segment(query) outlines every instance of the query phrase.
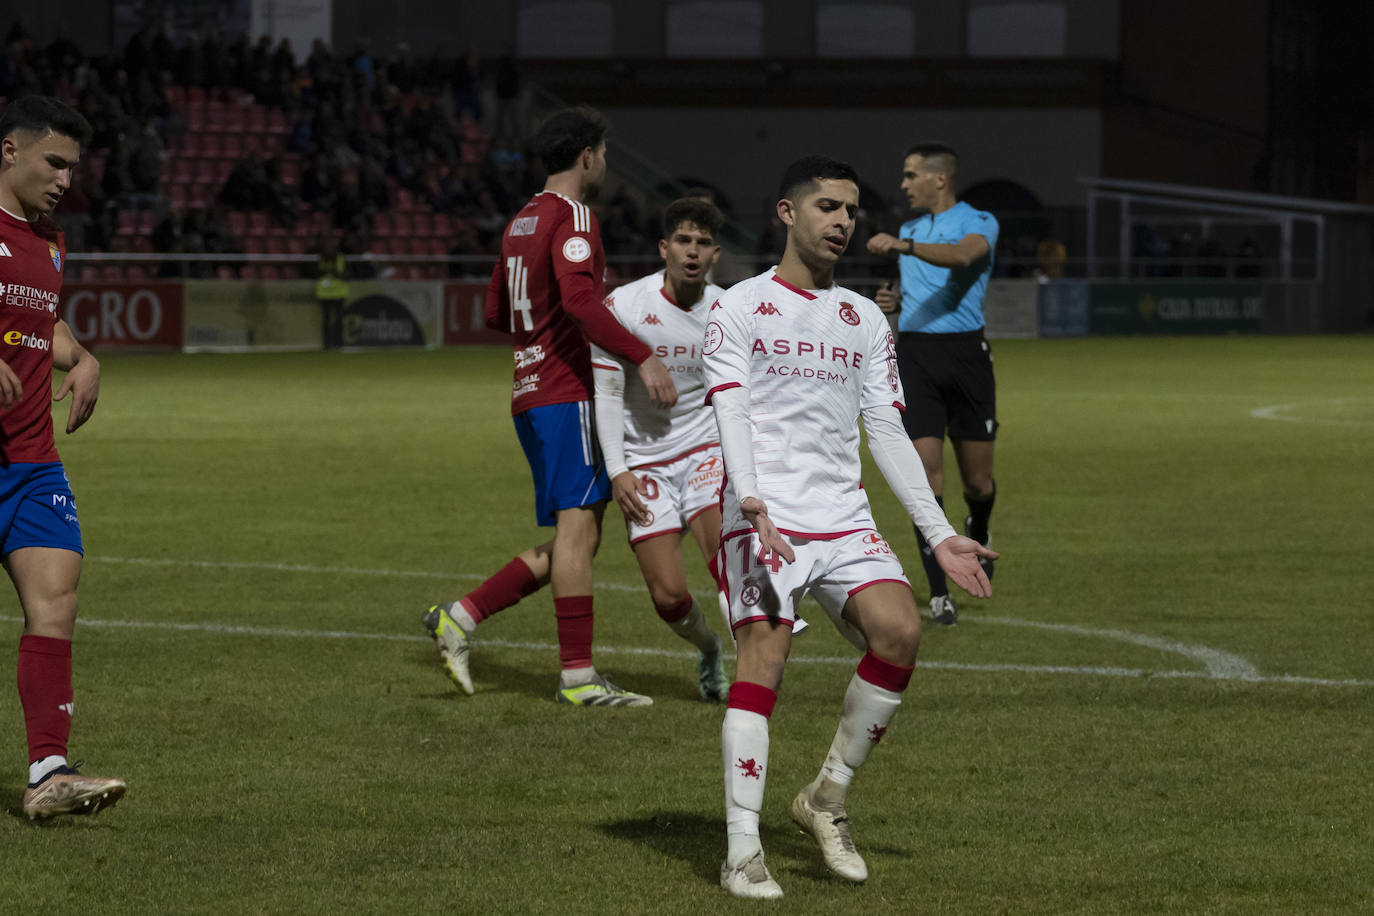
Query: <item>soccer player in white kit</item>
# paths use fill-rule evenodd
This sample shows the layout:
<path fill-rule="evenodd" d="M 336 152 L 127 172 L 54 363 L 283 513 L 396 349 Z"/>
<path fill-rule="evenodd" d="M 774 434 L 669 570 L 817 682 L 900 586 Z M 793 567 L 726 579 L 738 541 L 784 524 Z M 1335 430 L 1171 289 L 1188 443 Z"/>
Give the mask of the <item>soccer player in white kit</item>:
<path fill-rule="evenodd" d="M 763 899 L 783 896 L 765 865 L 758 828 L 768 767 L 769 724 L 790 646 L 798 602 L 810 592 L 844 635 L 865 652 L 847 689 L 839 727 L 817 777 L 793 799 L 792 818 L 818 841 L 826 866 L 847 880 L 865 881 L 868 869 L 851 840 L 845 802 L 851 780 L 886 730 L 912 674 L 920 638 L 920 616 L 901 565 L 875 526 L 860 480 L 860 416 L 877 466 L 951 578 L 974 597 L 988 597 L 991 587 L 977 560 L 997 555 L 970 538 L 956 535 L 936 502 L 899 416 L 904 404 L 893 339 L 886 318 L 871 300 L 833 284 L 833 270 L 851 237 L 859 198 L 857 177 L 850 165 L 816 155 L 791 164 L 782 177 L 777 212 L 788 233 L 780 265 L 729 289 L 710 310 L 704 342 L 707 395 L 717 420 L 726 470 L 720 566 L 738 647 L 737 670 L 722 728 L 728 843 L 720 884 L 735 896 Z"/>
<path fill-rule="evenodd" d="M 614 498 L 625 517 L 628 537 L 660 619 L 699 650 L 698 687 L 703 700 L 722 703 L 728 686 L 719 639 L 688 590 L 681 550 L 681 532 L 690 530 L 714 575 L 720 528 L 719 494 L 724 471 L 713 412 L 703 402 L 702 342 L 707 312 L 723 290 L 706 279 L 720 251 L 716 238 L 724 218 L 711 201 L 690 196 L 673 202 L 665 211 L 659 251 L 666 268 L 616 289 L 604 302 L 617 320 L 643 342 L 664 362 L 679 395 L 675 406 L 665 409 L 655 405 L 635 372 L 627 372 L 625 362 L 592 345 L 596 427 Z"/>

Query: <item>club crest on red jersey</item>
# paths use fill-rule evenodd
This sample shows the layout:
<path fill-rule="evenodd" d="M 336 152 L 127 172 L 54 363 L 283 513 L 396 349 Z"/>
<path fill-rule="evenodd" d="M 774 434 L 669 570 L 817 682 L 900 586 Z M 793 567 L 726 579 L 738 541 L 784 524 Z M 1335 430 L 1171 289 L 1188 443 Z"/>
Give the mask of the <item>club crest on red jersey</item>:
<path fill-rule="evenodd" d="M 839 309 L 839 318 L 851 326 L 856 326 L 860 324 L 860 318 L 853 305 L 847 302 L 841 302 Z"/>
<path fill-rule="evenodd" d="M 49 243 L 50 258 L 55 269 L 60 272 L 62 268 L 62 256 L 60 251 L 55 244 Z"/>

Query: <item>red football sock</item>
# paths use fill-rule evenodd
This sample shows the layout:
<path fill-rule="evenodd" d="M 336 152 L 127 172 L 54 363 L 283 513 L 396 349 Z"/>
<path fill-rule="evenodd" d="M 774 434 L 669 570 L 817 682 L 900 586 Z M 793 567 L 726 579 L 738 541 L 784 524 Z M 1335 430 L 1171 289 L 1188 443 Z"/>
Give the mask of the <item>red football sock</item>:
<path fill-rule="evenodd" d="M 529 566 L 517 556 L 496 573 L 483 582 L 479 587 L 462 599 L 462 604 L 474 621 L 479 622 L 492 615 L 519 602 L 542 587 Z"/>
<path fill-rule="evenodd" d="M 593 597 L 589 595 L 554 598 L 561 667 L 565 669 L 592 667 L 593 611 Z"/>
<path fill-rule="evenodd" d="M 71 644 L 69 640 L 33 635 L 22 635 L 20 641 L 17 666 L 18 687 L 26 725 L 30 763 L 49 756 L 66 756 L 71 725 L 73 693 L 72 689 Z"/>

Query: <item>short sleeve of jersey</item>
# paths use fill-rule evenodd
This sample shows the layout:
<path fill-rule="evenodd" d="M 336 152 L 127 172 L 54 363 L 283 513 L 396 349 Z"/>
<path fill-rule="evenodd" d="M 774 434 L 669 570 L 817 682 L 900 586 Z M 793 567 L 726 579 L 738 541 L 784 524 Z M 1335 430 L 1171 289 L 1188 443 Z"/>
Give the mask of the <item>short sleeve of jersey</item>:
<path fill-rule="evenodd" d="M 554 228 L 550 255 L 555 277 L 559 279 L 575 273 L 594 274 L 595 254 L 601 244 L 598 225 L 592 212 L 584 203 L 569 201 L 569 210 L 562 221 Z M 594 281 L 600 282 L 601 277 L 593 276 Z"/>
<path fill-rule="evenodd" d="M 992 214 L 971 208 L 970 207 L 962 221 L 962 237 L 971 234 L 982 235 L 987 241 L 990 251 L 995 251 L 999 233 L 999 225 L 996 219 Z"/>
<path fill-rule="evenodd" d="M 746 282 L 727 292 L 712 305 L 707 317 L 703 341 L 703 360 L 707 403 L 716 391 L 732 387 L 748 387 L 750 376 L 750 331 L 748 317 L 741 303 L 746 301 L 747 292 L 736 292 L 750 284 Z"/>
<path fill-rule="evenodd" d="M 905 412 L 905 398 L 899 375 L 895 341 L 886 317 L 875 305 L 871 310 L 875 320 L 865 322 L 875 329 L 871 340 L 869 352 L 878 357 L 866 361 L 860 409 L 867 410 L 881 406 L 894 406 Z M 863 314 L 864 319 L 869 319 L 870 311 L 866 309 Z"/>

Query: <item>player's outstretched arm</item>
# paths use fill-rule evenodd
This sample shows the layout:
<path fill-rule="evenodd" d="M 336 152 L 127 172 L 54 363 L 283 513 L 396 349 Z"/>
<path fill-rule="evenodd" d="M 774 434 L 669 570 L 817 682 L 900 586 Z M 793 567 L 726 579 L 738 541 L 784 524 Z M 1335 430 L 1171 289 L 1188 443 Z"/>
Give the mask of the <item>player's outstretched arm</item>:
<path fill-rule="evenodd" d="M 991 593 L 990 584 L 978 561 L 979 556 L 996 559 L 998 555 L 972 539 L 955 534 L 939 505 L 935 500 L 919 458 L 904 430 L 896 407 L 885 405 L 864 410 L 862 415 L 870 449 L 885 479 L 922 534 L 933 547 L 939 564 L 958 586 L 974 597 L 988 597 Z"/>
<path fill-rule="evenodd" d="M 53 366 L 66 372 L 63 382 L 53 397 L 54 401 L 61 401 L 71 392 L 72 399 L 65 431 L 70 435 L 88 420 L 94 411 L 99 394 L 100 366 L 96 358 L 77 342 L 66 322 L 59 319 L 54 326 L 53 349 Z"/>

